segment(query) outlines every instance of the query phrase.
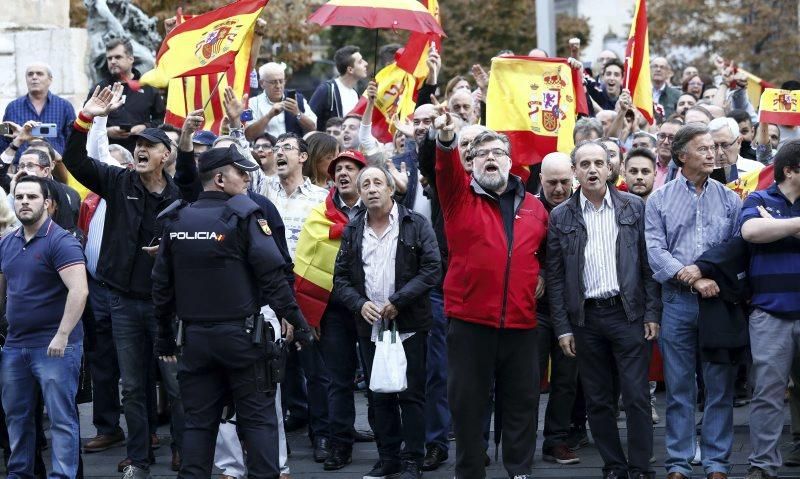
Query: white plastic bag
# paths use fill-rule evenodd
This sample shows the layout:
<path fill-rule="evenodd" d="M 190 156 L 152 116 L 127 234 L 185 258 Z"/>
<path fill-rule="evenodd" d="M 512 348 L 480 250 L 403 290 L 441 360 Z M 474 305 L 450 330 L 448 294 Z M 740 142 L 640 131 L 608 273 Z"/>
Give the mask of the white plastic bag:
<path fill-rule="evenodd" d="M 407 362 L 402 342 L 397 332 L 396 321 L 393 321 L 391 329 L 387 330 L 382 322 L 376 345 L 370 380 L 370 391 L 381 393 L 396 393 L 404 391 L 407 387 L 407 379 L 406 374 Z"/>

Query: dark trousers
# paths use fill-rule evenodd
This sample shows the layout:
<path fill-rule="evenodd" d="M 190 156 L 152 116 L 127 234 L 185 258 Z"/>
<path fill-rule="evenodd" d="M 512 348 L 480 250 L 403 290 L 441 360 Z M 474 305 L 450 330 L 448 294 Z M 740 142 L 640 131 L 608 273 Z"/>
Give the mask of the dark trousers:
<path fill-rule="evenodd" d="M 604 473 L 614 471 L 621 477 L 634 476 L 641 474 L 654 474 L 649 462 L 653 447 L 653 432 L 650 411 L 648 374 L 651 346 L 644 338 L 644 327 L 641 321 L 629 322 L 621 304 L 605 308 L 594 307 L 587 302 L 585 313 L 585 326 L 574 326 L 578 364 L 587 404 L 588 418 L 594 440 L 604 462 Z M 627 460 L 621 444 L 615 413 L 617 397 L 613 388 L 614 376 L 618 371 L 620 387 L 626 414 L 628 453 Z M 610 366 L 616 363 L 616 370 Z"/>
<path fill-rule="evenodd" d="M 577 362 L 575 358 L 570 358 L 565 355 L 560 347 L 551 322 L 547 317 L 538 314 L 537 321 L 539 364 L 540 378 L 547 374 L 548 359 L 551 363 L 550 382 L 550 393 L 546 409 L 543 434 L 544 438 L 543 450 L 552 448 L 558 445 L 565 444 L 568 437 L 573 405 L 575 399 L 577 387 Z"/>
<path fill-rule="evenodd" d="M 93 395 L 93 423 L 97 430 L 98 434 L 110 435 L 116 433 L 120 429 L 119 422 L 121 410 L 119 391 L 119 385 L 120 375 L 116 349 L 114 344 L 111 323 L 111 310 L 109 300 L 109 290 L 89 276 L 89 303 L 95 320 L 96 336 L 96 343 L 93 351 L 87 351 L 92 379 Z"/>
<path fill-rule="evenodd" d="M 480 479 L 485 478 L 483 430 L 490 399 L 491 385 L 495 381 L 495 398 L 500 403 L 501 413 L 503 463 L 510 477 L 531 473 L 536 442 L 537 410 L 539 391 L 539 373 L 536 330 L 499 329 L 473 324 L 451 317 L 449 325 L 447 341 L 448 353 L 448 397 L 452 413 L 456 440 L 456 478 L 461 479 Z"/>
<path fill-rule="evenodd" d="M 425 453 L 425 399 L 427 332 L 419 332 L 402 342 L 407 362 L 407 389 L 399 393 L 373 393 L 374 423 L 380 459 L 384 461 L 393 462 L 404 460 L 417 462 L 421 466 Z M 372 347 L 364 348 L 365 360 L 371 367 L 375 352 L 375 343 Z"/>
<path fill-rule="evenodd" d="M 279 478 L 279 462 L 277 418 L 275 410 L 275 394 L 256 384 L 257 367 L 265 360 L 264 346 L 254 346 L 241 323 L 222 324 L 188 324 L 185 328 L 185 342 L 178 366 L 178 376 L 185 413 L 185 427 L 183 439 L 181 478 L 211 478 L 216 439 L 222 412 L 227 397 L 232 396 L 237 415 L 237 429 L 248 446 L 247 461 L 248 477 L 253 478 Z"/>
<path fill-rule="evenodd" d="M 352 450 L 354 426 L 356 416 L 353 392 L 355 374 L 359 359 L 357 348 L 361 350 L 361 363 L 368 385 L 370 369 L 364 362 L 365 350 L 375 345 L 366 337 L 358 337 L 353 315 L 341 309 L 329 307 L 321 322 L 320 346 L 331 381 L 328 394 L 328 400 L 331 442 L 335 446 Z M 372 392 L 367 389 L 368 407 L 368 420 L 371 427 L 375 430 Z"/>
<path fill-rule="evenodd" d="M 285 417 L 293 417 L 307 421 L 309 416 L 308 394 L 306 388 L 306 383 L 303 371 L 300 362 L 300 352 L 291 347 L 287 360 L 285 380 L 281 384 L 281 404 Z"/>
<path fill-rule="evenodd" d="M 433 290 L 430 295 L 433 317 L 433 325 L 428 334 L 426 376 L 427 374 L 426 389 L 425 418 L 426 434 L 425 442 L 428 447 L 435 445 L 447 451 L 449 447 L 448 437 L 450 430 L 450 412 L 447 400 L 447 351 L 446 347 L 447 321 L 444 311 L 442 292 Z"/>

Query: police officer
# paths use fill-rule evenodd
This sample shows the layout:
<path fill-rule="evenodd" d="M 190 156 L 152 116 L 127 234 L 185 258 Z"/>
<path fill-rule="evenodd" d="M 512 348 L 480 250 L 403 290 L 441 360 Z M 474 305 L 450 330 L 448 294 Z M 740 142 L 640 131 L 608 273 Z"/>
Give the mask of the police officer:
<path fill-rule="evenodd" d="M 178 376 L 184 403 L 186 426 L 184 435 L 183 460 L 179 478 L 208 478 L 211 474 L 215 440 L 226 397 L 232 396 L 239 420 L 238 425 L 248 445 L 247 464 L 249 476 L 256 478 L 279 478 L 278 435 L 275 407 L 274 364 L 268 350 L 273 344 L 262 317 L 257 316 L 262 304 L 266 304 L 295 327 L 295 338 L 303 342 L 311 341 L 310 332 L 283 274 L 284 261 L 256 204 L 245 195 L 250 179 L 248 173 L 260 167 L 250 159 L 246 159 L 232 146 L 227 149 L 212 149 L 200 155 L 198 167 L 203 189 L 195 203 L 176 202 L 159 215 L 163 223 L 161 242 L 153 271 L 153 295 L 159 327 L 158 353 L 162 360 L 175 361 L 176 339 L 170 323 L 175 313 L 183 323 L 177 334 L 183 345 Z"/>

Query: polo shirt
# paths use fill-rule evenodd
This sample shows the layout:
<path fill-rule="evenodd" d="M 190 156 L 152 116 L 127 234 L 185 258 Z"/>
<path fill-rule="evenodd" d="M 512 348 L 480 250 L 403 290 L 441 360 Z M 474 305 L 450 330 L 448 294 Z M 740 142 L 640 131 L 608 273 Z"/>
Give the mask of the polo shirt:
<path fill-rule="evenodd" d="M 0 239 L 0 269 L 6 280 L 8 335 L 5 346 L 14 347 L 47 347 L 57 332 L 64 313 L 68 290 L 59 276 L 59 271 L 71 266 L 85 263 L 83 252 L 77 239 L 48 218 L 33 238 L 26 243 L 22 227 Z M 79 322 L 69 336 L 69 343 L 74 345 L 83 341 L 83 325 Z"/>
<path fill-rule="evenodd" d="M 750 283 L 753 293 L 751 304 L 774 316 L 786 319 L 800 319 L 800 239 L 791 236 L 771 243 L 750 243 Z M 744 202 L 740 216 L 740 224 L 744 224 L 749 219 L 761 217 L 757 210 L 757 206 L 763 206 L 775 219 L 800 217 L 800 199 L 792 205 L 775 183 L 770 188 L 751 193 Z"/>

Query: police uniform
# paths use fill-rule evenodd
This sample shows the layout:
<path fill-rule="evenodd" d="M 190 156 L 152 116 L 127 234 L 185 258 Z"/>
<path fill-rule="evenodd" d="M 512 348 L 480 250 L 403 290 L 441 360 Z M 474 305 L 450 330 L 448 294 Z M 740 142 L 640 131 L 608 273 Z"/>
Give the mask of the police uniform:
<path fill-rule="evenodd" d="M 215 441 L 222 411 L 227 398 L 232 396 L 237 413 L 239 429 L 250 446 L 247 457 L 248 476 L 258 478 L 279 478 L 278 438 L 274 383 L 268 349 L 271 344 L 270 329 L 258 315 L 261 305 L 267 304 L 279 315 L 291 323 L 302 341 L 310 340 L 310 332 L 283 274 L 284 261 L 256 204 L 244 194 L 231 196 L 221 191 L 204 191 L 193 204 L 177 202 L 162 212 L 163 232 L 153 272 L 153 295 L 159 327 L 158 351 L 160 356 L 174 355 L 177 346 L 170 323 L 175 313 L 183 321 L 182 352 L 179 359 L 178 375 L 184 406 L 186 423 L 180 478 L 208 478 L 211 474 Z M 246 172 L 258 168 L 257 164 L 243 157 L 232 147 L 228 149 L 211 149 L 199 158 L 200 174 L 230 164 Z M 259 345 L 255 332 L 265 331 Z"/>

